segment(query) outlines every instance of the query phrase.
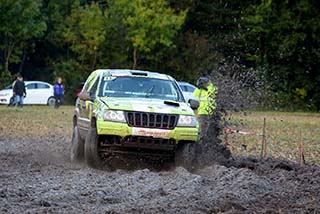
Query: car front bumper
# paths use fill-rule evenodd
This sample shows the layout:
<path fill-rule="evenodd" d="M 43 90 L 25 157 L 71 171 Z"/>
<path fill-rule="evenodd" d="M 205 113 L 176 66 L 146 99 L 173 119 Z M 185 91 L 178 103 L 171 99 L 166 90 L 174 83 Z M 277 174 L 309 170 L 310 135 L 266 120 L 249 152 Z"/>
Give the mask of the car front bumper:
<path fill-rule="evenodd" d="M 172 140 L 176 143 L 188 141 L 189 142 L 196 142 L 198 139 L 198 127 L 176 127 L 172 130 L 164 129 L 150 128 L 146 128 L 130 127 L 127 123 L 113 122 L 98 120 L 97 123 L 97 129 L 98 135 L 105 135 L 118 136 L 123 139 L 126 139 L 132 137 L 141 137 L 159 139 L 165 139 Z"/>
<path fill-rule="evenodd" d="M 0 104 L 9 104 L 10 98 L 11 97 L 8 97 L 0 96 Z"/>

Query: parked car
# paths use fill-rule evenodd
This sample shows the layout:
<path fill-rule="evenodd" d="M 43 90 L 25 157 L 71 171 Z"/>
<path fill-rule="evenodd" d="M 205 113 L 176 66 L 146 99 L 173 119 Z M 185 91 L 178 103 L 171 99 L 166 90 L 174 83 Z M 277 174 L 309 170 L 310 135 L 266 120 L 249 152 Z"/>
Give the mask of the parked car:
<path fill-rule="evenodd" d="M 179 85 L 181 89 L 186 101 L 187 101 L 191 99 L 196 100 L 196 99 L 193 95 L 193 93 L 196 88 L 195 86 L 187 82 L 178 82 Z"/>
<path fill-rule="evenodd" d="M 27 96 L 26 96 L 24 100 L 24 104 L 30 104 L 51 105 L 49 106 L 54 105 L 55 101 L 55 99 L 53 93 L 53 86 L 50 84 L 46 82 L 38 81 L 25 81 L 26 91 Z M 0 90 L 0 104 L 9 104 L 10 98 L 11 98 L 13 94 L 12 83 L 11 85 L 2 90 Z"/>
<path fill-rule="evenodd" d="M 195 144 L 198 138 L 198 124 L 193 109 L 197 109 L 199 105 L 198 101 L 192 100 L 189 104 L 185 102 L 181 91 L 176 81 L 168 75 L 151 72 L 135 70 L 106 69 L 104 70 L 96 70 L 89 76 L 77 101 L 73 121 L 73 133 L 71 151 L 71 160 L 80 160 L 84 158 L 89 166 L 99 166 L 103 159 L 106 166 L 111 163 L 109 160 L 120 155 L 128 156 L 133 154 L 140 157 L 149 159 L 155 159 L 161 161 L 174 161 L 179 165 L 190 167 L 195 153 Z"/>

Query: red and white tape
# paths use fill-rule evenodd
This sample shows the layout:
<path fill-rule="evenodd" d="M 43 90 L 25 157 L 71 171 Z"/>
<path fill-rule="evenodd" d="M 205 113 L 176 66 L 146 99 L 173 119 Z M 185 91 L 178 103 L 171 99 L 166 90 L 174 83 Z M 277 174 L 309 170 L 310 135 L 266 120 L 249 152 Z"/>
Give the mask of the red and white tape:
<path fill-rule="evenodd" d="M 261 136 L 263 135 L 258 133 L 252 132 L 247 132 L 239 130 L 232 129 L 228 128 L 224 128 L 224 133 L 228 133 L 226 134 L 232 133 L 230 134 L 235 133 L 243 135 L 257 136 Z"/>

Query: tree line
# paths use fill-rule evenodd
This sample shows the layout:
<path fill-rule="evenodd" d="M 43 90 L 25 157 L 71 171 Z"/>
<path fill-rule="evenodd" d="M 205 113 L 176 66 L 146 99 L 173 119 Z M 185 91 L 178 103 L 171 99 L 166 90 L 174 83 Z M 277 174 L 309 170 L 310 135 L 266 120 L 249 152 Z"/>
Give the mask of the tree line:
<path fill-rule="evenodd" d="M 70 95 L 79 83 L 84 81 L 89 73 L 96 68 L 132 68 L 163 72 L 172 75 L 177 79 L 194 83 L 199 76 L 204 75 L 218 76 L 217 72 L 228 70 L 228 65 L 235 76 L 242 76 L 251 72 L 255 74 L 263 91 L 262 107 L 277 107 L 292 110 L 320 110 L 320 73 L 318 69 L 320 60 L 320 2 L 315 0 L 258 0 L 252 1 L 210 0 L 44 0 L 0 0 L 0 87 L 9 84 L 17 73 L 22 73 L 25 79 L 52 81 L 58 76 L 63 76 Z M 236 64 L 236 69 L 232 68 Z"/>

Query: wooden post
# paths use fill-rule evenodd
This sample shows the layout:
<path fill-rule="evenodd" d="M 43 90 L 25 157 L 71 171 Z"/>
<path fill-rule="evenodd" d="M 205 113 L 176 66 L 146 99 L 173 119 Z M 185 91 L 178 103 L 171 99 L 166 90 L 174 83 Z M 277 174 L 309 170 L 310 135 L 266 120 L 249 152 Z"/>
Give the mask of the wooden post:
<path fill-rule="evenodd" d="M 267 149 L 266 134 L 266 119 L 264 116 L 263 129 L 263 135 L 264 149 L 264 157 L 266 157 L 267 153 Z"/>
<path fill-rule="evenodd" d="M 300 128 L 300 136 L 299 149 L 300 161 L 300 165 L 302 168 L 305 164 L 304 151 L 303 147 L 303 143 L 302 132 Z"/>
<path fill-rule="evenodd" d="M 261 150 L 261 158 L 264 158 L 266 155 L 266 119 L 264 116 L 263 125 L 262 135 Z"/>
<path fill-rule="evenodd" d="M 224 144 L 229 148 L 232 153 L 233 153 L 233 149 L 230 143 L 229 144 L 228 131 L 224 131 L 225 136 L 224 137 Z"/>

